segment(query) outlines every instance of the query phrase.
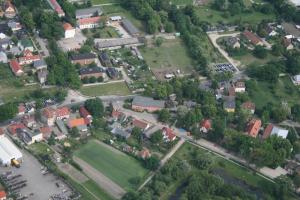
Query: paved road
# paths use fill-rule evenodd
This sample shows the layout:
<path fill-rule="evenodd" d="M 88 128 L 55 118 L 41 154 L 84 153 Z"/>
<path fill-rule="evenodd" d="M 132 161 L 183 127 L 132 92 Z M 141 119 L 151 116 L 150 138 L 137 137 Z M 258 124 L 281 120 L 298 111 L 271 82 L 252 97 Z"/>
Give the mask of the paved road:
<path fill-rule="evenodd" d="M 94 181 L 109 194 L 113 197 L 117 199 L 121 199 L 121 198 L 126 192 L 125 190 L 115 183 L 108 178 L 103 174 L 97 170 L 95 169 L 86 162 L 79 158 L 75 156 L 73 158 L 75 162 L 79 164 L 82 168 L 84 173 L 91 179 Z"/>

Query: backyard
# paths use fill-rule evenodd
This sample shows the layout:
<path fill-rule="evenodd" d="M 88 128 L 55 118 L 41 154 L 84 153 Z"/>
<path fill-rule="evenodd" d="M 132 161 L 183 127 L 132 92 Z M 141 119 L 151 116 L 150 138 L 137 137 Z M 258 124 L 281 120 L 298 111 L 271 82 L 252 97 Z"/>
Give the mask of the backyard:
<path fill-rule="evenodd" d="M 80 91 L 83 95 L 92 96 L 98 96 L 115 95 L 119 95 L 121 96 L 130 95 L 131 93 L 125 82 L 117 82 L 115 83 L 109 83 L 100 85 L 90 86 L 81 87 Z"/>
<path fill-rule="evenodd" d="M 117 184 L 124 188 L 126 190 L 134 190 L 135 186 L 130 181 L 134 178 L 138 178 L 143 179 L 147 174 L 147 170 L 143 168 L 139 162 L 133 158 L 103 143 L 95 141 L 89 141 L 87 145 L 82 146 L 79 150 L 74 153 L 74 155 L 80 158 L 88 163 L 93 167 Z"/>

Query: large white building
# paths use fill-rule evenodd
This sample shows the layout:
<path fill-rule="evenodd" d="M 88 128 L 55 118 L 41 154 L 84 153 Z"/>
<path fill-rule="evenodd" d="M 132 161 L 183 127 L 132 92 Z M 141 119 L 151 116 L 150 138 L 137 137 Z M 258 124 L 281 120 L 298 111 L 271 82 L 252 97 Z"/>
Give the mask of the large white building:
<path fill-rule="evenodd" d="M 0 161 L 2 165 L 6 165 L 7 166 L 11 165 L 11 161 L 14 159 L 19 161 L 22 160 L 22 154 L 18 148 L 7 138 L 6 139 L 5 135 L 0 135 Z"/>
<path fill-rule="evenodd" d="M 65 32 L 65 38 L 74 38 L 76 33 L 74 26 L 73 28 L 72 25 L 68 23 L 64 23 L 63 27 Z"/>
<path fill-rule="evenodd" d="M 300 6 L 300 0 L 290 0 L 290 2 L 294 4 L 296 6 Z"/>

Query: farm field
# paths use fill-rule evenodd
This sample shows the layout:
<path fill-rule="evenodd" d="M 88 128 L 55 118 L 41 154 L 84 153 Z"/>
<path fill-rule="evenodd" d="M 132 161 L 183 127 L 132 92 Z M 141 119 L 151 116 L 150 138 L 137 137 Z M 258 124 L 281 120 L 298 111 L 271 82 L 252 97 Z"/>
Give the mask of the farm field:
<path fill-rule="evenodd" d="M 180 39 L 176 39 L 174 40 L 165 40 L 160 47 L 152 46 L 154 47 L 142 47 L 141 50 L 142 55 L 147 63 L 151 69 L 160 68 L 167 68 L 171 67 L 177 70 L 178 69 L 185 73 L 190 73 L 193 69 L 193 64 L 192 60 L 188 55 L 187 49 L 184 45 L 182 41 Z"/>
<path fill-rule="evenodd" d="M 143 168 L 139 162 L 133 158 L 103 143 L 102 144 L 95 141 L 91 141 L 85 145 L 75 152 L 74 155 L 87 162 L 97 170 L 102 173 L 108 178 L 122 187 L 126 190 L 136 189 L 133 187 L 135 186 L 130 183 L 130 179 L 134 178 L 139 177 L 143 179 L 147 174 L 147 170 Z"/>
<path fill-rule="evenodd" d="M 91 86 L 81 87 L 80 91 L 83 95 L 92 96 L 96 96 L 115 95 L 130 95 L 131 93 L 125 82 L 118 82 L 116 83 L 107 83 L 107 84 Z"/>

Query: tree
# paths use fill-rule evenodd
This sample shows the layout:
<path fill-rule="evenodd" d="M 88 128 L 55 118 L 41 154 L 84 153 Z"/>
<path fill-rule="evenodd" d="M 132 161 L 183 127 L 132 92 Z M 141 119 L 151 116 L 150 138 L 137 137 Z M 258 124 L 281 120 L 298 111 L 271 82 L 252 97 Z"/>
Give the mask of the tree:
<path fill-rule="evenodd" d="M 159 121 L 163 122 L 164 123 L 168 122 L 170 118 L 171 114 L 170 116 L 170 113 L 168 109 L 161 109 L 163 110 L 159 111 L 158 116 Z"/>
<path fill-rule="evenodd" d="M 167 33 L 171 33 L 175 31 L 175 27 L 173 23 L 171 22 L 167 22 L 165 26 L 165 30 Z"/>
<path fill-rule="evenodd" d="M 70 133 L 72 137 L 76 138 L 80 136 L 79 130 L 75 127 L 73 128 L 72 128 Z"/>
<path fill-rule="evenodd" d="M 131 134 L 140 144 L 142 141 L 142 130 L 140 128 L 134 127 L 132 130 Z"/>
<path fill-rule="evenodd" d="M 162 37 L 158 37 L 157 39 L 156 37 L 155 44 L 158 48 L 159 47 L 161 46 L 164 40 Z"/>
<path fill-rule="evenodd" d="M 258 58 L 263 59 L 267 57 L 267 50 L 263 47 L 259 45 L 257 47 L 256 45 L 253 52 L 254 56 L 256 56 Z"/>
<path fill-rule="evenodd" d="M 148 170 L 153 170 L 153 171 L 157 169 L 159 166 L 160 161 L 157 157 L 153 156 L 144 160 L 144 164 L 145 168 L 150 169 Z"/>
<path fill-rule="evenodd" d="M 3 122 L 7 120 L 11 119 L 15 117 L 18 111 L 18 109 L 16 105 L 17 104 L 11 103 L 7 103 L 0 106 L 0 122 Z"/>
<path fill-rule="evenodd" d="M 35 22 L 34 22 L 32 14 L 27 8 L 23 8 L 22 10 L 21 8 L 20 17 L 22 24 L 24 24 L 26 26 L 27 30 L 30 30 L 28 31 L 33 32 L 35 26 Z"/>
<path fill-rule="evenodd" d="M 86 101 L 84 105 L 85 105 L 85 107 L 95 118 L 99 118 L 103 116 L 104 114 L 104 107 L 101 99 L 97 98 L 93 99 L 90 99 Z"/>
<path fill-rule="evenodd" d="M 300 104 L 296 104 L 292 106 L 291 109 L 291 113 L 294 119 L 294 120 L 299 121 L 300 121 Z"/>
<path fill-rule="evenodd" d="M 150 140 L 152 143 L 156 144 L 161 142 L 163 138 L 162 132 L 160 130 L 155 132 L 151 135 Z"/>

